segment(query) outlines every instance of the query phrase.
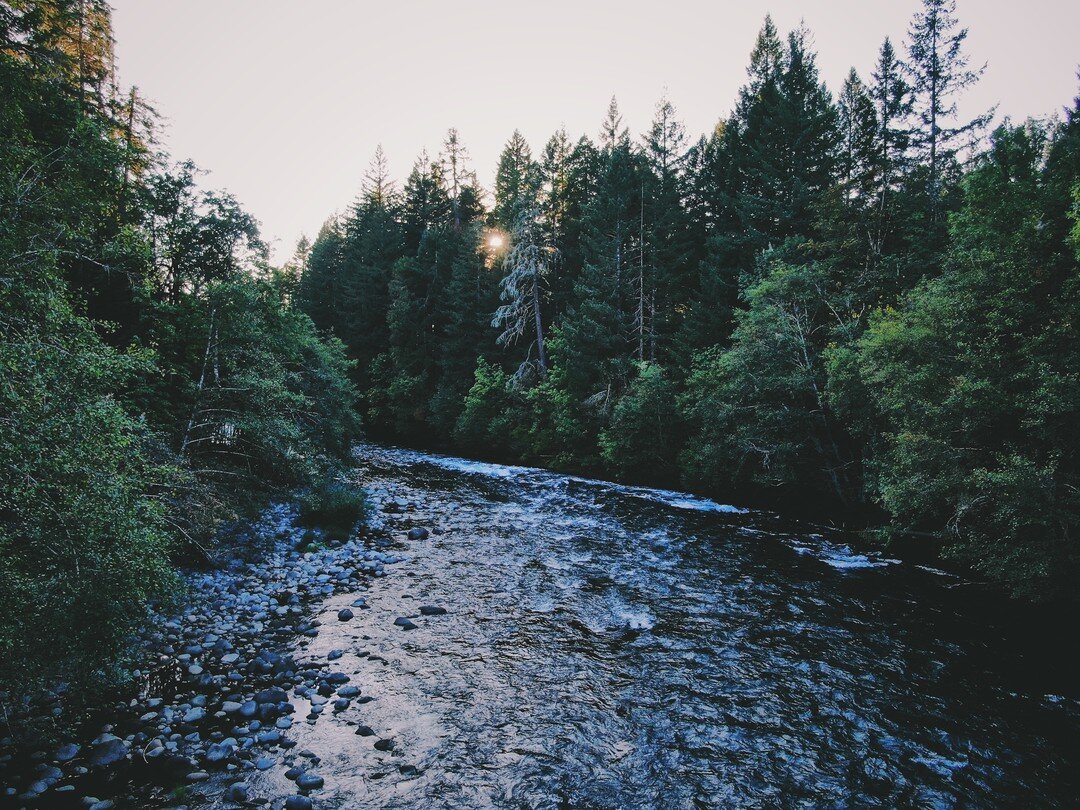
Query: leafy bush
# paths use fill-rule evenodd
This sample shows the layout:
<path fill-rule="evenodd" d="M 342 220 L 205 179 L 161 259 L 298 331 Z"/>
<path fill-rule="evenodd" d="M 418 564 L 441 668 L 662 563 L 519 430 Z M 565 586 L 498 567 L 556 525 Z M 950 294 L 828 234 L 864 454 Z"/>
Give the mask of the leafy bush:
<path fill-rule="evenodd" d="M 332 538 L 343 539 L 347 537 L 366 514 L 368 506 L 366 496 L 363 490 L 333 474 L 327 473 L 320 477 L 300 498 L 300 521 L 302 525 L 321 528 Z"/>

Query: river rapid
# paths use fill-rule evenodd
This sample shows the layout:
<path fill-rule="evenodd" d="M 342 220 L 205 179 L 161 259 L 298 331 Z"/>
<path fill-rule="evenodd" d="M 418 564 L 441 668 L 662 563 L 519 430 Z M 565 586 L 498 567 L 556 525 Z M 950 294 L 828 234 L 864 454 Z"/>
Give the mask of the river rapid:
<path fill-rule="evenodd" d="M 343 653 L 335 662 L 372 701 L 292 730 L 298 746 L 318 755 L 326 786 L 313 797 L 318 807 L 454 808 L 469 807 L 616 807 L 1067 806 L 1080 799 L 1080 715 L 1067 655 L 1077 640 L 1074 628 L 1039 628 L 1039 639 L 953 576 L 852 549 L 845 541 L 775 517 L 668 491 L 624 487 L 532 469 L 482 463 L 366 445 L 357 451 L 357 482 L 370 491 L 378 525 L 400 539 L 408 528 L 428 527 L 432 534 L 397 547 L 408 557 L 363 592 L 370 607 L 344 623 L 333 619 L 354 597 L 345 593 L 322 604 L 323 624 L 316 639 L 303 638 L 291 651 L 299 659 Z M 253 778 L 253 792 L 275 796 L 295 789 L 272 769 Z M 446 615 L 420 615 L 421 605 L 446 608 Z M 397 617 L 411 617 L 415 630 L 393 624 Z"/>

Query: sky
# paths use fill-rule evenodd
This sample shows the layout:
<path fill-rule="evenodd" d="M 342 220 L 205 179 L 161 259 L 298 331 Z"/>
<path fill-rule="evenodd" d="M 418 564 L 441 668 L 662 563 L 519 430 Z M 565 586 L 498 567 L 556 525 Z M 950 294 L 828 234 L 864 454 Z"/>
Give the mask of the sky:
<path fill-rule="evenodd" d="M 324 221 L 353 201 L 377 145 L 382 144 L 399 187 L 421 149 L 436 154 L 449 127 L 457 127 L 483 185 L 490 187 L 500 150 L 515 128 L 523 132 L 536 154 L 556 128 L 596 137 L 610 98 L 616 95 L 626 124 L 635 135 L 647 129 L 657 100 L 666 93 L 694 139 L 728 114 L 745 79 L 749 53 L 766 12 L 784 33 L 804 20 L 814 37 L 822 77 L 835 92 L 852 65 L 867 79 L 883 38 L 902 43 L 919 0 L 653 0 L 432 1 L 416 0 L 113 0 L 119 71 L 124 85 L 136 85 L 165 118 L 163 142 L 175 159 L 191 159 L 209 172 L 202 183 L 231 192 L 259 220 L 276 262 L 287 260 L 302 233 L 313 238 Z M 994 105 L 1013 120 L 1060 113 L 1078 91 L 1080 3 L 1058 0 L 958 0 L 959 21 L 970 30 L 966 48 L 973 65 L 989 64 L 982 82 L 963 97 L 960 111 L 974 115 Z"/>

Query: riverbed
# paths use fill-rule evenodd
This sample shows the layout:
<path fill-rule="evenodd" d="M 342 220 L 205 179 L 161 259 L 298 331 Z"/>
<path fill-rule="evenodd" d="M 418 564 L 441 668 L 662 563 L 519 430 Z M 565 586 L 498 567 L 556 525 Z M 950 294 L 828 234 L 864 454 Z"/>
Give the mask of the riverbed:
<path fill-rule="evenodd" d="M 326 807 L 664 807 L 1067 804 L 1079 795 L 1078 703 L 1051 690 L 1062 685 L 1052 672 L 1030 672 L 1016 628 L 992 625 L 958 577 L 909 565 L 769 515 L 674 492 L 624 487 L 546 472 L 368 446 L 358 451 L 359 478 L 381 504 L 409 505 L 403 516 L 379 512 L 388 527 L 425 526 L 440 532 L 408 546 L 409 559 L 367 592 L 371 608 L 345 627 L 329 623 L 305 651 L 318 656 L 336 647 L 374 700 L 362 708 L 361 720 L 395 748 L 379 752 L 339 719 L 299 729 L 299 744 L 323 754 Z M 419 605 L 445 606 L 446 616 L 416 617 Z M 403 631 L 392 623 L 399 616 L 413 616 L 418 629 Z M 329 616 L 349 600 L 343 597 L 322 607 Z"/>
<path fill-rule="evenodd" d="M 273 509 L 261 529 L 269 546 L 259 559 L 195 578 L 197 603 L 159 631 L 178 660 L 182 679 L 164 699 L 145 694 L 124 714 L 121 706 L 102 712 L 125 770 L 106 778 L 92 767 L 67 797 L 106 787 L 115 806 L 237 807 L 239 798 L 265 805 L 326 808 L 584 808 L 1069 806 L 1080 796 L 1080 704 L 1069 659 L 1076 632 L 1020 622 L 1004 598 L 987 596 L 958 575 L 903 562 L 834 532 L 684 493 L 624 486 L 542 471 L 365 444 L 357 450 L 354 480 L 371 495 L 370 530 L 340 547 L 309 546 L 285 506 Z M 46 807 L 68 783 L 69 771 L 103 745 L 85 742 L 38 799 Z M 173 784 L 162 784 L 145 752 L 173 742 L 158 760 L 174 762 Z"/>

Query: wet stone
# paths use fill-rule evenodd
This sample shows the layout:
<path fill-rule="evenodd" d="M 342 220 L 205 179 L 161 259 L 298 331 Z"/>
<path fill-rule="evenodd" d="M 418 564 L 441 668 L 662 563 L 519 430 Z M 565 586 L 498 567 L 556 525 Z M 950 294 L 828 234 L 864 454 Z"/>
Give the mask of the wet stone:
<path fill-rule="evenodd" d="M 303 773 L 296 779 L 296 783 L 299 788 L 303 790 L 315 790 L 323 787 L 325 781 L 322 777 L 315 774 L 307 773 Z"/>

